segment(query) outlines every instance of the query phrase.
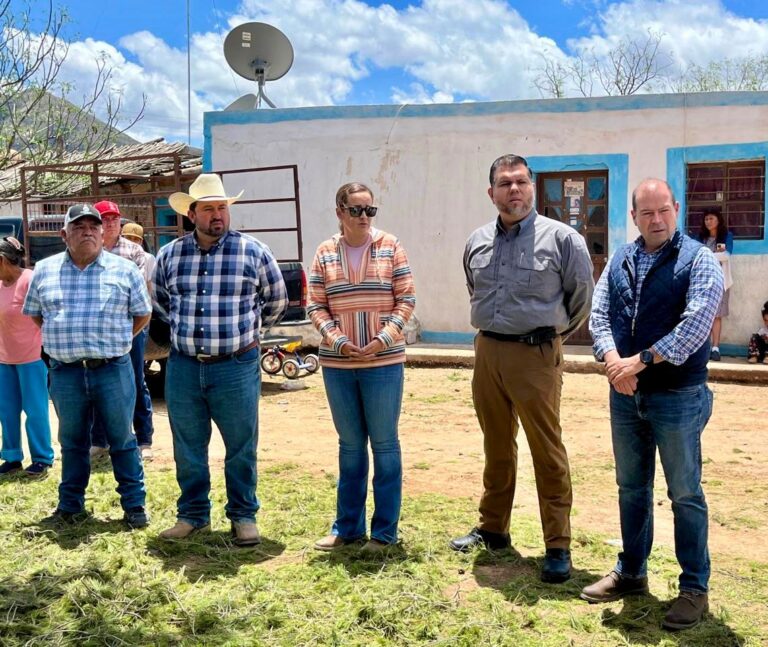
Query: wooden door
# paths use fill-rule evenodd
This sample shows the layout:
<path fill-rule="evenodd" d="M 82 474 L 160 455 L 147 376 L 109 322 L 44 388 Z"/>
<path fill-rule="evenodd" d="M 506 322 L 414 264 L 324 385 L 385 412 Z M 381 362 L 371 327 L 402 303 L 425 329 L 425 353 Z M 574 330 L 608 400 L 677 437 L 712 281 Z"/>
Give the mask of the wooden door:
<path fill-rule="evenodd" d="M 608 247 L 608 174 L 604 171 L 585 171 L 570 173 L 546 173 L 537 175 L 537 211 L 543 215 L 560 221 L 576 229 L 584 238 L 588 248 L 594 268 L 594 278 L 597 282 L 607 262 L 609 252 Z M 592 342 L 588 329 L 588 323 L 584 323 L 567 341 L 573 344 L 590 345 Z"/>

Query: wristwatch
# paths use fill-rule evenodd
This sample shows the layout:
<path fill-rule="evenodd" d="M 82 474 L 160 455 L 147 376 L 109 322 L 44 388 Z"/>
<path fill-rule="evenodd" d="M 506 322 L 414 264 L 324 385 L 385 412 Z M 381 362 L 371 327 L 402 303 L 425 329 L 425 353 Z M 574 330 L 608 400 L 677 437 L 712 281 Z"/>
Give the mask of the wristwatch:
<path fill-rule="evenodd" d="M 654 355 L 650 349 L 647 349 L 640 352 L 640 361 L 646 366 L 651 366 L 654 362 Z"/>

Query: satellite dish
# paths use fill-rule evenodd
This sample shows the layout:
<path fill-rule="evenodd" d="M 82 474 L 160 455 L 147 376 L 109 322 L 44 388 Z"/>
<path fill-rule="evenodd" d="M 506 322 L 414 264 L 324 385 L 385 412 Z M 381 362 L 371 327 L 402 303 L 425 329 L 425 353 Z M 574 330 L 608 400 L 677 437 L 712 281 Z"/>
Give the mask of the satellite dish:
<path fill-rule="evenodd" d="M 258 97 L 251 93 L 249 93 L 237 99 L 227 106 L 223 111 L 230 111 L 234 112 L 241 111 L 247 111 L 255 109 L 258 103 Z"/>
<path fill-rule="evenodd" d="M 224 46 L 225 58 L 232 69 L 242 77 L 257 82 L 259 87 L 256 97 L 256 109 L 260 106 L 263 99 L 272 109 L 276 107 L 263 91 L 266 81 L 277 80 L 286 74 L 292 66 L 294 55 L 293 48 L 289 40 L 279 29 L 265 23 L 251 22 L 239 26 L 230 31 L 225 39 Z M 237 100 L 227 108 L 231 109 L 241 101 L 252 95 L 247 95 Z"/>

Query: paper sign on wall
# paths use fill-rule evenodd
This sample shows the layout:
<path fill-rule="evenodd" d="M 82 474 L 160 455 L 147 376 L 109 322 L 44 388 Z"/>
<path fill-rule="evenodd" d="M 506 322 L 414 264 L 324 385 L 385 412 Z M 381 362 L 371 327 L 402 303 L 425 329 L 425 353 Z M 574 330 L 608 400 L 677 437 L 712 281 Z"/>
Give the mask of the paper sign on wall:
<path fill-rule="evenodd" d="M 564 183 L 564 195 L 567 197 L 583 197 L 585 192 L 585 183 L 582 181 L 577 181 L 566 180 Z"/>

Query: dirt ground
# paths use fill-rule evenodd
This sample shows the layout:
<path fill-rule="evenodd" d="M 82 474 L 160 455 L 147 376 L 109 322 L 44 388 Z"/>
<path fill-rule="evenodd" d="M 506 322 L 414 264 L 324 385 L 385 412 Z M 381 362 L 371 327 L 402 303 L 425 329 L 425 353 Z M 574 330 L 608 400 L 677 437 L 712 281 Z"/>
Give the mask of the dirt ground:
<path fill-rule="evenodd" d="M 715 410 L 703 437 L 704 485 L 710 510 L 710 546 L 712 553 L 725 552 L 736 557 L 765 560 L 764 538 L 768 532 L 768 388 L 716 383 L 710 385 L 715 394 Z M 477 500 L 481 491 L 483 458 L 481 434 L 471 405 L 470 369 L 407 368 L 400 431 L 403 456 L 405 494 L 434 493 Z M 562 405 L 562 427 L 571 463 L 574 490 L 573 527 L 575 539 L 580 532 L 601 532 L 614 539 L 620 536 L 607 403 L 607 381 L 600 375 L 565 374 Z M 288 382 L 283 378 L 264 377 L 260 414 L 259 465 L 292 462 L 315 474 L 336 473 L 337 440 L 324 392 L 320 373 L 301 380 L 306 388 L 286 391 L 283 386 L 297 386 L 299 382 Z M 528 446 L 521 430 L 518 486 L 514 510 L 534 516 L 539 515 Z M 151 469 L 173 465 L 172 440 L 164 401 L 155 403 L 155 457 Z M 656 544 L 673 545 L 672 515 L 660 466 L 656 467 Z M 211 447 L 211 461 L 221 469 L 224 448 L 216 432 Z M 468 529 L 477 519 L 468 517 Z"/>

